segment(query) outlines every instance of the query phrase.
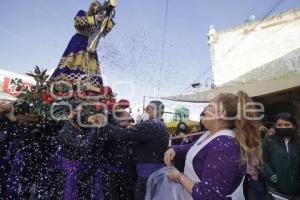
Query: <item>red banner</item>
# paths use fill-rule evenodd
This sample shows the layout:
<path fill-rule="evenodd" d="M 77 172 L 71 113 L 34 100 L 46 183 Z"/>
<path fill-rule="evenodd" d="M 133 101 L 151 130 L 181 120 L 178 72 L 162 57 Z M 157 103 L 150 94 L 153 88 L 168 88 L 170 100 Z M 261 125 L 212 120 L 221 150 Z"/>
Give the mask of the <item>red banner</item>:
<path fill-rule="evenodd" d="M 21 86 L 27 88 L 33 85 L 29 83 L 22 80 L 23 79 L 16 78 L 4 77 L 3 84 L 2 83 L 2 88 L 3 92 L 7 93 L 15 97 L 17 97 L 20 93 L 21 91 L 18 90 L 18 86 Z"/>

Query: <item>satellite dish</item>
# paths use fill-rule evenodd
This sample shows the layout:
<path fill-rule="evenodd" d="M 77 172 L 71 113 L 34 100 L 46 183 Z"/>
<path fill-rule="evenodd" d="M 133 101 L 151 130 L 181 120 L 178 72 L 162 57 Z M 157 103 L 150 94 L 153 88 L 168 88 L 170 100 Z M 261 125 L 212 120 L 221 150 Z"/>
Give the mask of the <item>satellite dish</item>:
<path fill-rule="evenodd" d="M 247 22 L 252 22 L 256 20 L 256 16 L 253 14 L 251 15 L 250 15 L 246 21 Z"/>

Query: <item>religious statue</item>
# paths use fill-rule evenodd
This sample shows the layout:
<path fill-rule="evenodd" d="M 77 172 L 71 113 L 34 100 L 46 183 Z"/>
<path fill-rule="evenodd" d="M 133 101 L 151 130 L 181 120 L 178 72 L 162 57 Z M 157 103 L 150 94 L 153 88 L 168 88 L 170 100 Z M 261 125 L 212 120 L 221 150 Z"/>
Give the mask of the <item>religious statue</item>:
<path fill-rule="evenodd" d="M 76 33 L 72 38 L 67 47 L 60 61 L 58 66 L 50 77 L 50 82 L 67 81 L 73 86 L 77 85 L 79 83 L 81 87 L 85 88 L 85 90 L 98 92 L 103 84 L 99 62 L 96 50 L 100 39 L 106 35 L 111 31 L 115 24 L 113 20 L 115 13 L 116 0 L 106 0 L 103 5 L 98 1 L 92 2 L 88 11 L 80 10 L 74 18 Z"/>

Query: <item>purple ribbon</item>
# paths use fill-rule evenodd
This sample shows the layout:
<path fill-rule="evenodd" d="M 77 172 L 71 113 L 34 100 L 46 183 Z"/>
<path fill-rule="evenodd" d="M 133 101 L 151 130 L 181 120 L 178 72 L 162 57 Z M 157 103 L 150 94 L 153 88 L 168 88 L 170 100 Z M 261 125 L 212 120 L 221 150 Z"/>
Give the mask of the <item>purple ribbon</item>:
<path fill-rule="evenodd" d="M 23 169 L 25 165 L 24 158 L 24 154 L 20 151 L 18 151 L 15 156 L 13 160 L 7 183 L 7 197 L 10 198 L 17 197 L 19 192 L 20 182 L 21 177 Z"/>
<path fill-rule="evenodd" d="M 66 171 L 67 172 L 67 176 L 65 181 L 64 190 L 64 200 L 77 200 L 79 199 L 78 188 L 78 183 L 76 179 L 77 178 L 76 175 L 77 171 L 83 168 L 83 164 L 79 162 L 69 161 L 71 160 L 62 159 L 62 161 L 61 165 L 62 169 Z"/>
<path fill-rule="evenodd" d="M 0 167 L 4 167 L 5 163 L 9 160 L 11 153 L 11 151 L 15 143 L 15 141 L 11 141 L 10 143 L 9 141 L 9 146 L 7 150 L 5 155 L 0 162 Z"/>
<path fill-rule="evenodd" d="M 98 168 L 95 176 L 95 180 L 94 189 L 92 193 L 92 200 L 99 200 L 104 199 L 102 187 L 103 173 L 103 168 L 101 163 Z"/>

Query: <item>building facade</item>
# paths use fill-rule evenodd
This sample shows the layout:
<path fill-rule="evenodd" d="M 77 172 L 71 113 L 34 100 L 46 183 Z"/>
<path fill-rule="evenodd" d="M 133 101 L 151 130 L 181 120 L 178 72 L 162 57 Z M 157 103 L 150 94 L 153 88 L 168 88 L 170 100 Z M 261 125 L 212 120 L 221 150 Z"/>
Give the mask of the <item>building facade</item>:
<path fill-rule="evenodd" d="M 212 25 L 208 33 L 211 56 L 212 72 L 215 86 L 220 86 L 238 80 L 242 82 L 256 81 L 277 78 L 295 73 L 300 73 L 300 59 L 299 55 L 300 47 L 300 41 L 299 37 L 300 29 L 300 8 L 296 8 L 288 11 L 270 16 L 260 20 L 253 21 L 221 31 L 217 31 Z M 260 76 L 255 78 L 248 75 L 254 71 Z M 268 65 L 276 60 L 276 65 L 270 66 Z M 282 59 L 282 58 L 290 57 L 286 59 Z M 243 76 L 247 74 L 247 77 Z"/>

